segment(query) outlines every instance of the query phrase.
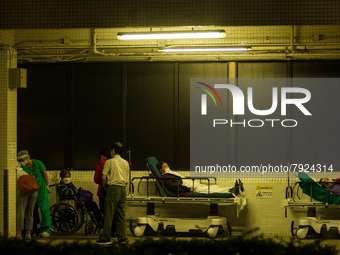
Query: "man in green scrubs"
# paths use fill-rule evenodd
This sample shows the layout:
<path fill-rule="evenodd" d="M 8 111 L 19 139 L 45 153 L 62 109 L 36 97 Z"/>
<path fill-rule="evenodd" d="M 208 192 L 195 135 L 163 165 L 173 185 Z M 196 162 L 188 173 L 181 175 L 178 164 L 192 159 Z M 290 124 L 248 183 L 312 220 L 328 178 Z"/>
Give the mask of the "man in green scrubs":
<path fill-rule="evenodd" d="M 18 153 L 17 158 L 23 170 L 28 173 L 35 175 L 37 183 L 39 184 L 37 203 L 39 209 L 41 213 L 41 227 L 46 229 L 39 235 L 42 237 L 49 237 L 51 228 L 51 220 L 50 213 L 48 196 L 50 192 L 48 184 L 48 177 L 45 165 L 41 161 L 34 159 L 30 159 L 30 156 L 27 150 L 23 150 Z"/>

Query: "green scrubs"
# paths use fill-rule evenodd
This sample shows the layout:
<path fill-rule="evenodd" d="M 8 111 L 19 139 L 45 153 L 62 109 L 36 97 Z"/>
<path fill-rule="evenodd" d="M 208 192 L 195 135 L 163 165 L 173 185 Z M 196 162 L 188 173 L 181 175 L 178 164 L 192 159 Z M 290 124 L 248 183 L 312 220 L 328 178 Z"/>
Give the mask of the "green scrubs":
<path fill-rule="evenodd" d="M 49 204 L 48 195 L 49 195 L 46 182 L 42 173 L 46 168 L 44 164 L 40 161 L 32 158 L 32 162 L 33 166 L 32 168 L 25 166 L 22 167 L 24 171 L 30 174 L 32 174 L 36 176 L 36 180 L 39 185 L 38 193 L 37 204 L 41 212 L 41 227 L 49 227 L 43 232 L 50 232 L 51 226 L 51 221 Z"/>

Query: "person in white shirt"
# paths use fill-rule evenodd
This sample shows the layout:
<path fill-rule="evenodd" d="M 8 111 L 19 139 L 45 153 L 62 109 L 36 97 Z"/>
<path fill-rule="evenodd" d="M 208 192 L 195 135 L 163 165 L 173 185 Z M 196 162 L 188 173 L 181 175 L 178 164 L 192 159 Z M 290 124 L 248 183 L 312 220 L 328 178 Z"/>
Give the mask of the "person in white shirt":
<path fill-rule="evenodd" d="M 114 216 L 116 216 L 117 222 L 116 229 L 116 233 L 118 238 L 118 242 L 125 242 L 126 240 L 125 234 L 126 224 L 126 216 L 125 212 L 126 208 L 126 185 L 129 179 L 129 163 L 124 159 L 120 157 L 123 152 L 123 146 L 121 142 L 116 142 L 112 147 L 112 154 L 113 158 L 110 159 L 105 162 L 104 167 L 102 174 L 102 185 L 107 192 L 105 199 L 104 210 L 105 210 L 104 227 L 103 231 L 99 238 L 98 243 L 103 244 L 111 243 L 111 228 Z"/>

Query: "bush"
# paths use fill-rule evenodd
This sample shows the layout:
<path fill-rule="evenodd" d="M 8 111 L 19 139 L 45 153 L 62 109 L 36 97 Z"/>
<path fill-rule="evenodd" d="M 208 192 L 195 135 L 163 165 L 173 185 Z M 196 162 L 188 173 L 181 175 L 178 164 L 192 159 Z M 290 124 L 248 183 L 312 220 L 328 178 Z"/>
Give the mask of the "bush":
<path fill-rule="evenodd" d="M 36 255 L 40 254 L 55 255 L 88 255 L 92 254 L 99 255 L 105 254 L 116 255 L 178 255 L 203 254 L 207 255 L 232 254 L 262 254 L 273 254 L 305 255 L 320 254 L 331 255 L 336 254 L 335 246 L 323 245 L 321 241 L 315 241 L 310 243 L 304 244 L 299 240 L 295 239 L 291 239 L 288 241 L 280 240 L 276 240 L 259 235 L 254 237 L 242 236 L 234 236 L 222 239 L 197 238 L 188 240 L 175 238 L 144 238 L 138 239 L 132 243 L 122 244 L 115 242 L 110 245 L 100 245 L 88 242 L 86 244 L 77 242 L 69 243 L 66 242 L 54 245 L 36 240 L 26 241 L 16 238 L 10 238 L 0 237 L 0 254 L 9 254 Z"/>

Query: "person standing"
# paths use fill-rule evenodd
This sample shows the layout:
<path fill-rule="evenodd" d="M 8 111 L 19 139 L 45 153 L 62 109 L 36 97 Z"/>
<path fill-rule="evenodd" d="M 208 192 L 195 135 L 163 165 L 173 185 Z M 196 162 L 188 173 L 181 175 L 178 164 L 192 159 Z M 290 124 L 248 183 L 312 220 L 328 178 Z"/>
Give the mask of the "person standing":
<path fill-rule="evenodd" d="M 94 176 L 94 183 L 99 184 L 98 186 L 97 195 L 99 199 L 99 206 L 104 219 L 105 214 L 104 205 L 104 204 L 106 193 L 107 193 L 103 186 L 101 182 L 103 169 L 106 161 L 111 158 L 111 153 L 110 149 L 106 148 L 103 148 L 99 150 L 100 162 L 97 164 Z M 114 217 L 111 232 L 113 236 L 116 236 L 116 217 Z"/>
<path fill-rule="evenodd" d="M 48 198 L 50 191 L 48 184 L 48 177 L 45 165 L 39 160 L 35 159 L 31 159 L 28 150 L 22 150 L 18 153 L 17 158 L 23 170 L 28 173 L 35 175 L 36 181 L 39 185 L 37 201 L 37 205 L 41 212 L 41 227 L 45 229 L 40 234 L 41 237 L 49 237 L 51 228 L 51 220 L 50 213 L 49 202 Z"/>
<path fill-rule="evenodd" d="M 30 240 L 31 238 L 31 231 L 33 228 L 33 216 L 34 206 L 35 206 L 38 195 L 38 191 L 35 191 L 30 193 L 26 193 L 22 192 L 19 188 L 17 188 L 16 195 L 16 203 L 17 213 L 16 217 L 17 231 L 17 237 L 21 239 L 22 237 L 22 231 L 25 230 L 25 240 Z M 28 173 L 24 171 L 21 167 L 17 167 L 17 180 L 23 175 L 27 175 Z"/>
<path fill-rule="evenodd" d="M 97 195 L 99 198 L 99 206 L 101 211 L 103 215 L 105 214 L 104 209 L 104 204 L 106 192 L 102 186 L 101 182 L 102 174 L 104 167 L 106 161 L 111 158 L 111 153 L 109 149 L 108 148 L 104 148 L 99 151 L 100 160 L 101 161 L 97 164 L 94 176 L 94 181 L 96 184 L 100 184 L 98 186 Z"/>
<path fill-rule="evenodd" d="M 107 191 L 104 208 L 105 212 L 104 223 L 104 228 L 102 234 L 97 242 L 101 244 L 106 244 L 111 243 L 111 229 L 114 216 L 116 216 L 117 223 L 116 230 L 118 242 L 125 242 L 126 240 L 125 234 L 126 226 L 126 186 L 128 182 L 129 176 L 129 163 L 120 156 L 123 152 L 123 146 L 121 142 L 116 142 L 112 147 L 112 154 L 113 158 L 106 161 L 104 167 L 102 175 L 102 185 Z"/>

